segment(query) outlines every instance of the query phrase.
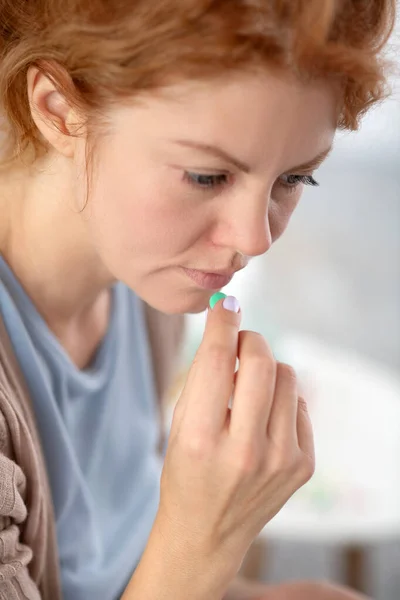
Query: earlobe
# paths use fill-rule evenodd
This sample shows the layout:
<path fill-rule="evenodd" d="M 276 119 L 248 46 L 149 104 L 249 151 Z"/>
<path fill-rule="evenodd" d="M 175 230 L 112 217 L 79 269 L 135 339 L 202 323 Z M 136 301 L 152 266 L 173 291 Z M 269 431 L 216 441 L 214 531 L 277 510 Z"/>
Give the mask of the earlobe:
<path fill-rule="evenodd" d="M 78 119 L 74 116 L 74 112 L 64 96 L 57 90 L 52 80 L 43 72 L 34 65 L 28 70 L 27 77 L 27 90 L 32 118 L 40 132 L 50 146 L 66 157 L 73 157 L 76 145 L 76 138 L 73 134 L 72 122 L 77 124 Z"/>

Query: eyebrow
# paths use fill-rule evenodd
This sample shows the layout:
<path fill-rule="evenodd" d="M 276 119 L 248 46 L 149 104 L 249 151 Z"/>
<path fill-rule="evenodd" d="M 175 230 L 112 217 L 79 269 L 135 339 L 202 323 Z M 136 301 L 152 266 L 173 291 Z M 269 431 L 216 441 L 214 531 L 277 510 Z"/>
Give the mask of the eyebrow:
<path fill-rule="evenodd" d="M 213 155 L 225 161 L 230 163 L 240 170 L 246 173 L 250 173 L 250 166 L 238 159 L 234 157 L 230 154 L 221 148 L 217 146 L 212 145 L 188 140 L 174 140 L 174 143 L 185 147 L 192 148 L 207 154 Z"/>
<path fill-rule="evenodd" d="M 245 173 L 249 173 L 251 171 L 251 167 L 218 146 L 187 140 L 173 140 L 176 144 L 203 152 L 217 157 L 235 166 L 239 170 Z M 299 171 L 311 171 L 320 166 L 330 153 L 333 147 L 331 146 L 324 150 L 308 162 L 302 164 L 287 170 L 287 173 Z"/>
<path fill-rule="evenodd" d="M 304 172 L 312 171 L 318 168 L 331 152 L 333 148 L 332 144 L 331 146 L 322 151 L 309 161 L 297 166 L 290 169 L 285 172 L 289 173 Z"/>

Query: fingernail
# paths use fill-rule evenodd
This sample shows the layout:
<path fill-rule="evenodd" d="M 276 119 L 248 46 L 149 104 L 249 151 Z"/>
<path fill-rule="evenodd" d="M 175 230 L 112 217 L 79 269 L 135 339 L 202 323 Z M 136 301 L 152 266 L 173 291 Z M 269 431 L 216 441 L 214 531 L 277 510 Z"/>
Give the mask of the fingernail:
<path fill-rule="evenodd" d="M 213 309 L 215 305 L 220 299 L 225 298 L 226 298 L 226 294 L 225 294 L 222 292 L 217 292 L 212 295 L 209 301 L 210 308 Z"/>
<path fill-rule="evenodd" d="M 238 300 L 233 296 L 228 296 L 224 299 L 223 303 L 223 307 L 227 310 L 237 313 L 239 312 L 240 308 L 240 306 Z"/>

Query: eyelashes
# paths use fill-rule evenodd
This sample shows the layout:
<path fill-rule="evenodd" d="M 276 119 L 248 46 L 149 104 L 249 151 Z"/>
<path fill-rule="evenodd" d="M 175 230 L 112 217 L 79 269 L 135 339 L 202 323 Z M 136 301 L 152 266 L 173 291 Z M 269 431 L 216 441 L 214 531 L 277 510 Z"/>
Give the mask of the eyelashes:
<path fill-rule="evenodd" d="M 304 175 L 288 174 L 286 175 L 282 175 L 279 179 L 285 186 L 290 187 L 295 187 L 301 183 L 301 184 L 313 186 L 319 186 L 319 183 L 310 175 Z"/>
<path fill-rule="evenodd" d="M 195 188 L 206 191 L 215 189 L 227 185 L 229 182 L 229 175 L 224 173 L 218 174 L 203 174 L 185 171 L 183 177 L 184 181 Z M 288 191 L 296 189 L 300 184 L 312 186 L 319 186 L 319 183 L 310 175 L 284 174 L 277 179 L 276 185 L 288 190 Z"/>
<path fill-rule="evenodd" d="M 228 176 L 225 174 L 210 175 L 188 172 L 184 172 L 184 180 L 191 185 L 197 188 L 208 189 L 212 189 L 224 185 L 228 183 Z"/>

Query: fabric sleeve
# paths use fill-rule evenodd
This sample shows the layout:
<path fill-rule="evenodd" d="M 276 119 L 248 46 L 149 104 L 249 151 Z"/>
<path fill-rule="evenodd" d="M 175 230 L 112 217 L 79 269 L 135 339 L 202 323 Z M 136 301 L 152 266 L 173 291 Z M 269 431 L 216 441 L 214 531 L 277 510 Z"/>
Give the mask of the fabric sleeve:
<path fill-rule="evenodd" d="M 28 565 L 32 558 L 32 550 L 20 541 L 20 532 L 27 515 L 27 510 L 23 498 L 26 487 L 26 479 L 20 467 L 5 454 L 3 447 L 5 422 L 0 412 L 0 600 L 40 600 L 40 594 L 37 587 L 29 575 Z"/>

